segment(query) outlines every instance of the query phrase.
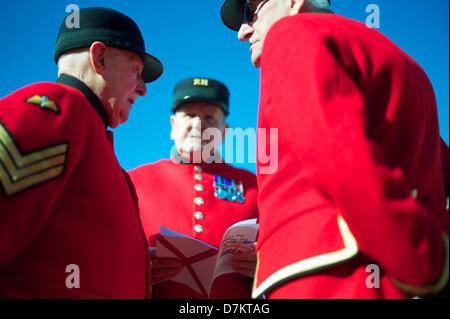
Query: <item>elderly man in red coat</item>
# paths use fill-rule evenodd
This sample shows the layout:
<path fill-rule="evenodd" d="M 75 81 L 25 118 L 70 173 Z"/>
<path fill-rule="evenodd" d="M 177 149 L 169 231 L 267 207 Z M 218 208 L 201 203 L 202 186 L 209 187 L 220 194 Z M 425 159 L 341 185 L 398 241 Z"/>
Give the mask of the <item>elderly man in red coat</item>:
<path fill-rule="evenodd" d="M 79 11 L 80 28 L 70 28 L 62 21 L 55 48 L 55 60 L 58 64 L 59 81 L 37 83 L 20 89 L 0 100 L 0 298 L 149 298 L 151 293 L 148 244 L 141 226 L 135 192 L 128 175 L 120 166 L 114 153 L 111 131 L 107 131 L 108 126 L 113 128 L 126 121 L 132 105 L 138 97 L 146 94 L 146 83 L 157 79 L 163 71 L 161 63 L 145 51 L 144 41 L 138 27 L 132 19 L 115 10 L 104 8 L 84 8 Z"/>
<path fill-rule="evenodd" d="M 448 283 L 448 213 L 446 209 L 436 104 L 433 89 L 425 73 L 415 61 L 379 32 L 359 22 L 334 14 L 325 0 L 227 0 L 222 7 L 222 19 L 229 28 L 238 31 L 238 40 L 250 42 L 251 59 L 254 65 L 261 68 L 261 94 L 258 126 L 262 128 L 278 128 L 279 166 L 274 174 L 258 174 L 260 222 L 260 233 L 257 247 L 258 263 L 252 297 L 259 297 L 264 293 L 271 298 L 399 298 L 438 294 Z"/>
<path fill-rule="evenodd" d="M 172 128 L 171 137 L 175 142 L 176 154 L 169 160 L 161 160 L 155 163 L 143 165 L 129 172 L 138 194 L 142 221 L 144 230 L 150 241 L 151 246 L 155 247 L 155 237 L 160 231 L 160 226 L 191 236 L 219 248 L 224 234 L 228 227 L 240 221 L 259 217 L 256 202 L 257 194 L 256 175 L 243 169 L 236 168 L 224 162 L 217 151 L 218 146 L 223 142 L 228 125 L 224 121 L 229 112 L 229 92 L 225 85 L 212 78 L 186 78 L 175 86 L 172 110 L 174 114 L 170 118 Z M 203 298 L 207 296 L 172 280 L 185 266 L 179 259 L 159 258 L 154 255 L 152 259 L 152 272 L 153 298 Z M 214 285 L 209 298 L 250 298 L 251 285 L 256 263 L 256 253 L 235 255 L 234 266 L 237 273 L 224 275 Z"/>

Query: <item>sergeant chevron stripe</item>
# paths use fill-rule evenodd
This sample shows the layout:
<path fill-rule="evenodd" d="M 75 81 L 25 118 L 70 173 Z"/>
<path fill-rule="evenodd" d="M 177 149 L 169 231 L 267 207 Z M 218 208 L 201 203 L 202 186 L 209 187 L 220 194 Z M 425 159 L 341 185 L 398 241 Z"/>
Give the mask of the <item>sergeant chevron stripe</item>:
<path fill-rule="evenodd" d="M 23 155 L 11 135 L 4 125 L 0 121 L 0 182 L 7 197 L 9 197 L 34 186 L 61 176 L 64 170 L 68 149 L 68 143 L 60 143 L 56 145 L 49 146 L 43 149 L 33 151 Z"/>

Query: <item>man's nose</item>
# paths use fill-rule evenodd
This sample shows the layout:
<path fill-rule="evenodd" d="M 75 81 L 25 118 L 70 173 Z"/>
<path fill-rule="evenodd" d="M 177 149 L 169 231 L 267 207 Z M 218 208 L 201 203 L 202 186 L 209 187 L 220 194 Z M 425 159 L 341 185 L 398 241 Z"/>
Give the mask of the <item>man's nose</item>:
<path fill-rule="evenodd" d="M 239 31 L 238 32 L 238 39 L 241 41 L 248 41 L 253 33 L 254 29 L 253 28 L 250 24 L 246 23 L 243 23 L 240 27 Z"/>
<path fill-rule="evenodd" d="M 140 96 L 145 96 L 147 92 L 147 89 L 145 83 L 141 77 L 140 76 L 138 83 L 138 84 L 136 88 L 136 93 Z"/>
<path fill-rule="evenodd" d="M 192 120 L 192 127 L 198 130 L 201 130 L 201 120 L 200 116 L 195 116 Z"/>

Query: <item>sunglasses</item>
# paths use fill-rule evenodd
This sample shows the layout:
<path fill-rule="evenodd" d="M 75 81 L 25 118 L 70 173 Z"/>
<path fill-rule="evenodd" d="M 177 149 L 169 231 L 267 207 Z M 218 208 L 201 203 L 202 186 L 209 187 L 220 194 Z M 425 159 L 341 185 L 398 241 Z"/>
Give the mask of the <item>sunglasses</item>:
<path fill-rule="evenodd" d="M 259 4 L 269 0 L 246 0 L 243 7 L 242 12 L 242 17 L 243 23 L 251 23 L 254 19 L 255 12 L 258 7 Z"/>

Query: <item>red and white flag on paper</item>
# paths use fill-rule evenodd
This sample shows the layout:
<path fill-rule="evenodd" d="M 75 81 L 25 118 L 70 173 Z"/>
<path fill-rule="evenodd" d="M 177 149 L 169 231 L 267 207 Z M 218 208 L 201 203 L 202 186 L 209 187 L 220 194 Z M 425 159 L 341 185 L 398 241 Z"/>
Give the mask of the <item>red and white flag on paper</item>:
<path fill-rule="evenodd" d="M 161 230 L 161 234 L 156 236 L 156 256 L 166 258 L 179 258 L 185 267 L 177 276 L 170 280 L 181 283 L 191 288 L 206 298 L 209 296 L 209 291 L 217 258 L 218 249 L 201 241 L 172 231 L 165 228 Z"/>

